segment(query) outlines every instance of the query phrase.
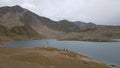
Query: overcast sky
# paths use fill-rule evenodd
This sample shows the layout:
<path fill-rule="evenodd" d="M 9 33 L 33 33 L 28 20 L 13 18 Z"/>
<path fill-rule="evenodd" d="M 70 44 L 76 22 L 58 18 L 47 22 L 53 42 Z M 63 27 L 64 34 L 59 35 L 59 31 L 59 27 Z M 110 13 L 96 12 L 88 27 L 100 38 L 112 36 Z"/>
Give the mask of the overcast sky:
<path fill-rule="evenodd" d="M 66 19 L 72 21 L 77 21 L 92 22 L 97 24 L 114 25 L 120 25 L 120 0 L 0 0 L 0 6 L 8 6 L 19 5 L 32 11 L 40 15 L 40 16 L 44 16 L 49 18 L 53 20 L 59 20 Z"/>

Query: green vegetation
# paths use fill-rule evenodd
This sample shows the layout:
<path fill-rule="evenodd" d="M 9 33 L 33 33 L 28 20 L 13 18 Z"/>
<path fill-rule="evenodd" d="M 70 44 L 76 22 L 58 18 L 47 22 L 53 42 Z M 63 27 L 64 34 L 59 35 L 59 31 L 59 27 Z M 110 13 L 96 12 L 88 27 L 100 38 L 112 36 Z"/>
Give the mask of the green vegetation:
<path fill-rule="evenodd" d="M 13 33 L 19 35 L 24 35 L 30 37 L 38 36 L 38 34 L 28 26 L 16 26 L 12 28 L 11 31 Z"/>
<path fill-rule="evenodd" d="M 4 40 L 4 37 L 6 39 L 5 42 L 8 38 L 9 41 L 9 39 L 16 40 L 16 41 L 19 40 L 24 40 L 29 39 L 27 40 L 34 39 L 39 39 L 44 37 L 41 36 L 29 27 L 27 26 L 16 26 L 10 29 L 2 25 L 0 25 L 0 36 L 3 36 L 1 37 L 0 38 L 2 40 Z M 1 41 L 0 40 L 0 42 L 1 42 Z"/>
<path fill-rule="evenodd" d="M 11 33 L 9 29 L 2 25 L 0 25 L 0 35 L 7 36 L 9 36 Z"/>

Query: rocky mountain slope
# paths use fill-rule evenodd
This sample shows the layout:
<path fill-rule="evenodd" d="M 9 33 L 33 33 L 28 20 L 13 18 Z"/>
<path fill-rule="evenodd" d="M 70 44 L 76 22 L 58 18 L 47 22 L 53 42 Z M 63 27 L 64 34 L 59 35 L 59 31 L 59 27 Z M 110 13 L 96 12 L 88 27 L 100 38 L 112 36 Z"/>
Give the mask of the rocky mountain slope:
<path fill-rule="evenodd" d="M 75 33 L 74 32 L 74 36 L 70 35 L 72 36 L 67 36 L 61 39 L 64 40 L 76 40 L 89 41 L 103 42 L 114 41 L 111 39 L 120 39 L 120 26 L 109 26 L 101 25 L 97 25 L 97 26 L 90 28 L 85 29 L 81 29 L 79 32 Z"/>
<path fill-rule="evenodd" d="M 36 39 L 45 38 L 66 38 L 76 37 L 80 39 L 84 39 L 99 38 L 114 38 L 112 39 L 120 38 L 120 26 L 99 26 L 93 23 L 87 23 L 79 21 L 73 22 L 67 20 L 55 21 L 54 21 L 50 19 L 45 17 L 39 16 L 36 14 L 28 10 L 17 5 L 16 6 L 8 7 L 10 6 L 1 7 L 0 10 L 0 40 L 6 39 L 16 40 Z"/>
<path fill-rule="evenodd" d="M 72 23 L 74 24 L 82 29 L 84 29 L 94 27 L 97 25 L 91 22 L 87 23 L 79 21 L 75 21 L 75 22 Z"/>
<path fill-rule="evenodd" d="M 43 38 L 54 38 L 59 37 L 66 33 L 71 32 L 77 32 L 80 28 L 75 25 L 71 23 L 63 23 L 62 21 L 60 22 L 53 21 L 47 18 L 39 16 L 36 14 L 32 12 L 17 5 L 16 6 L 8 7 L 9 6 L 1 7 L 0 10 L 0 24 L 2 27 L 1 26 L 0 30 L 3 30 L 0 32 L 3 36 L 4 35 L 8 34 L 8 36 L 14 35 L 21 36 L 34 37 L 38 36 L 37 37 L 39 36 Z"/>

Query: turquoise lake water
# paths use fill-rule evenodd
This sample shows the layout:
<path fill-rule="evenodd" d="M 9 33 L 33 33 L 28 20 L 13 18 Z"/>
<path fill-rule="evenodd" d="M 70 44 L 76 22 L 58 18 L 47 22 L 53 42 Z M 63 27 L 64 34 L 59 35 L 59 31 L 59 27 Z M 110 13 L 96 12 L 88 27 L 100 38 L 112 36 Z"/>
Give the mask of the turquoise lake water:
<path fill-rule="evenodd" d="M 49 44 L 49 46 L 61 49 L 66 49 L 82 54 L 92 58 L 96 60 L 100 61 L 104 63 L 108 64 L 112 65 L 110 64 L 116 65 L 116 68 L 120 68 L 120 42 L 93 42 L 77 41 L 58 41 L 54 39 L 44 39 L 42 40 L 34 40 L 28 41 L 12 42 L 8 42 L 4 43 L 4 46 L 7 47 L 16 47 L 14 48 L 18 47 L 16 48 L 31 47 L 46 46 L 48 46 Z"/>

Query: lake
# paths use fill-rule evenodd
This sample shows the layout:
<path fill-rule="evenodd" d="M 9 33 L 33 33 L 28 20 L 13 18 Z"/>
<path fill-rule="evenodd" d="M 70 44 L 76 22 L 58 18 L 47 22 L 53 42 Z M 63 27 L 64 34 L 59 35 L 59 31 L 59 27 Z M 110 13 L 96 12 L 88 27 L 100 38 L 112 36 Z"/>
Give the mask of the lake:
<path fill-rule="evenodd" d="M 60 41 L 53 39 L 44 39 L 42 40 L 32 40 L 28 41 L 12 42 L 8 42 L 4 43 L 4 46 L 7 47 L 16 47 L 14 48 L 18 47 L 16 48 L 31 47 L 35 47 L 49 45 L 49 46 L 61 49 L 66 49 L 82 54 L 92 58 L 99 61 L 103 62 L 103 63 L 116 65 L 116 68 L 120 68 L 120 42 L 93 42 L 77 41 Z"/>

